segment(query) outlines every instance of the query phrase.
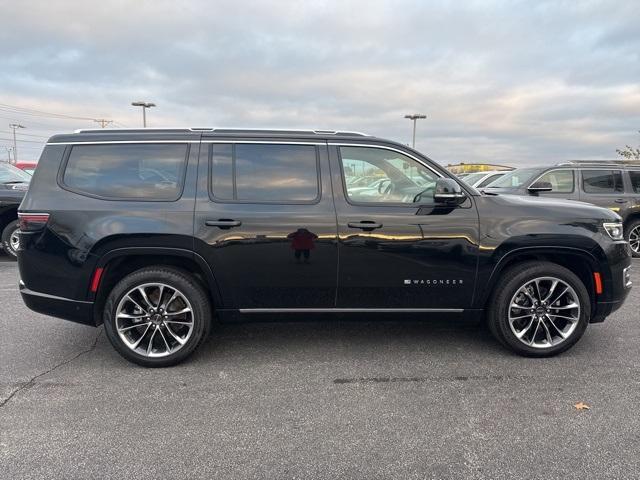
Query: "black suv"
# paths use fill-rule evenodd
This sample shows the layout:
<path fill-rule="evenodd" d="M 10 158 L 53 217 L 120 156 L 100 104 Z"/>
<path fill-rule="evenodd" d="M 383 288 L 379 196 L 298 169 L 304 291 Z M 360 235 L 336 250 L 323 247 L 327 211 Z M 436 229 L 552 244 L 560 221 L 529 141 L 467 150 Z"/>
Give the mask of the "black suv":
<path fill-rule="evenodd" d="M 608 208 L 620 215 L 623 222 L 625 239 L 629 242 L 635 257 L 640 257 L 640 161 L 575 161 L 552 166 L 516 169 L 486 187 L 487 192 L 542 196 L 561 199 L 577 200 Z"/>
<path fill-rule="evenodd" d="M 16 258 L 19 240 L 18 233 L 19 227 L 17 211 L 20 204 L 28 188 L 31 179 L 31 175 L 7 163 L 0 163 L 0 237 L 2 248 L 11 260 Z"/>
<path fill-rule="evenodd" d="M 522 355 L 547 356 L 566 350 L 579 339 L 590 322 L 600 322 L 621 305 L 630 290 L 630 245 L 623 240 L 621 218 L 610 210 L 577 202 L 479 193 L 415 150 L 393 142 L 357 133 L 325 131 L 269 131 L 210 129 L 102 130 L 55 136 L 48 141 L 20 211 L 20 289 L 25 303 L 35 311 L 95 326 L 103 323 L 110 342 L 127 359 L 150 367 L 179 363 L 207 337 L 214 314 L 221 320 L 256 318 L 269 314 L 351 313 L 415 313 L 426 317 L 481 318 L 484 313 L 495 338 Z"/>

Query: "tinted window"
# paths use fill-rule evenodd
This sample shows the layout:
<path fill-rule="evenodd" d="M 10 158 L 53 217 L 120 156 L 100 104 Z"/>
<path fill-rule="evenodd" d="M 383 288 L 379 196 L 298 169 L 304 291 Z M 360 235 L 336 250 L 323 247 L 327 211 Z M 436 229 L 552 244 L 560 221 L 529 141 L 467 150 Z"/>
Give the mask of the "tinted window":
<path fill-rule="evenodd" d="M 347 197 L 353 201 L 363 203 L 433 203 L 433 196 L 437 175 L 420 163 L 409 157 L 394 151 L 383 149 L 364 147 L 341 147 L 340 151 Z"/>
<path fill-rule="evenodd" d="M 629 171 L 630 178 L 632 187 L 634 192 L 636 193 L 640 193 L 640 171 Z"/>
<path fill-rule="evenodd" d="M 622 192 L 624 191 L 621 173 L 620 171 L 604 170 L 582 170 L 583 184 L 583 190 L 588 193 L 609 193 Z"/>
<path fill-rule="evenodd" d="M 72 148 L 66 167 L 63 179 L 65 185 L 77 191 L 108 198 L 122 198 L 164 200 L 174 200 L 179 197 L 185 164 L 187 148 L 187 144 L 106 144 L 104 145 L 77 145 Z"/>
<path fill-rule="evenodd" d="M 310 202 L 316 200 L 319 194 L 317 155 L 316 147 L 312 145 L 256 144 L 213 144 L 211 151 L 211 191 L 214 197 L 221 200 L 233 200 L 255 202 Z"/>
<path fill-rule="evenodd" d="M 551 184 L 552 190 L 550 191 L 557 193 L 570 193 L 574 191 L 574 172 L 571 170 L 553 170 L 546 173 L 536 180 L 535 183 L 547 183 Z"/>

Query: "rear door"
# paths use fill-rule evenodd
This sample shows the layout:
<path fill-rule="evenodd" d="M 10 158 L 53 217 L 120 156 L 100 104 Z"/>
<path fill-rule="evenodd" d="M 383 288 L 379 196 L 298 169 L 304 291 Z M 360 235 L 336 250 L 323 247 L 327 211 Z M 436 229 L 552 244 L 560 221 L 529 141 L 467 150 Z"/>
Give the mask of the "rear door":
<path fill-rule="evenodd" d="M 331 190 L 326 142 L 273 139 L 243 140 L 204 136 L 200 154 L 195 222 L 196 252 L 207 259 L 219 284 L 226 307 L 251 311 L 305 308 L 329 308 L 335 305 L 337 269 L 336 221 Z"/>
<path fill-rule="evenodd" d="M 625 191 L 622 173 L 621 169 L 615 169 L 595 168 L 593 169 L 581 169 L 580 174 L 581 178 L 580 185 L 581 200 L 590 203 L 603 207 L 608 208 L 616 212 L 620 212 L 627 209 L 630 202 L 633 196 L 629 193 Z"/>

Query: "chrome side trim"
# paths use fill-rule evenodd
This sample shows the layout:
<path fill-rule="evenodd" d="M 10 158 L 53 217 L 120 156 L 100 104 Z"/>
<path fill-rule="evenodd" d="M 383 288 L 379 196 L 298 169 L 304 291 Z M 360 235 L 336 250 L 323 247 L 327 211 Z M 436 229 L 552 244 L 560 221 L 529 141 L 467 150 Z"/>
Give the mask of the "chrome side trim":
<path fill-rule="evenodd" d="M 238 139 L 238 140 L 231 138 L 232 139 L 220 140 L 202 140 L 202 144 L 216 144 L 220 143 L 227 144 L 269 144 L 292 145 L 310 145 L 325 146 L 328 144 L 325 142 L 311 142 L 299 141 L 277 140 L 244 140 Z"/>
<path fill-rule="evenodd" d="M 25 287 L 24 286 L 24 282 L 20 281 L 19 285 L 21 294 L 33 296 L 55 300 L 91 305 L 93 304 L 93 302 L 77 300 L 43 293 L 31 290 Z"/>
<path fill-rule="evenodd" d="M 201 142 L 198 140 L 138 140 L 124 141 L 115 140 L 111 141 L 89 141 L 67 142 L 47 142 L 46 145 L 84 145 L 107 144 L 175 144 L 173 143 L 182 144 L 192 143 L 196 144 Z"/>
<path fill-rule="evenodd" d="M 464 309 L 449 309 L 427 308 L 240 308 L 239 313 L 410 313 L 414 312 L 418 313 L 422 312 L 443 313 L 459 313 L 464 312 Z"/>

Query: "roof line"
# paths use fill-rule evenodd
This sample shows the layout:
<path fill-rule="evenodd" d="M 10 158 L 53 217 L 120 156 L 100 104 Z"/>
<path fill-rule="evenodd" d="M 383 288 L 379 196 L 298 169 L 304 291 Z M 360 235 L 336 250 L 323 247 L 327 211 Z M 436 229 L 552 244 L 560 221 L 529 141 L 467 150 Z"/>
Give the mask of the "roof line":
<path fill-rule="evenodd" d="M 226 133 L 243 133 L 247 132 L 264 133 L 279 133 L 283 134 L 290 133 L 300 133 L 312 135 L 336 135 L 371 136 L 362 132 L 350 131 L 329 130 L 317 129 L 313 130 L 301 129 L 283 129 L 235 128 L 207 127 L 163 127 L 161 128 L 103 128 L 81 129 L 75 130 L 74 133 L 100 133 L 117 132 L 172 131 L 209 132 L 213 133 L 217 132 Z"/>

